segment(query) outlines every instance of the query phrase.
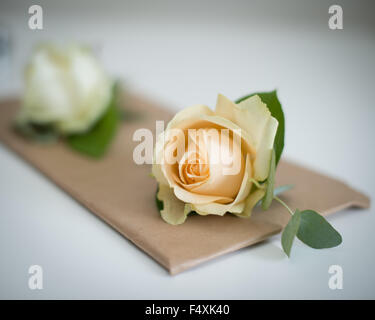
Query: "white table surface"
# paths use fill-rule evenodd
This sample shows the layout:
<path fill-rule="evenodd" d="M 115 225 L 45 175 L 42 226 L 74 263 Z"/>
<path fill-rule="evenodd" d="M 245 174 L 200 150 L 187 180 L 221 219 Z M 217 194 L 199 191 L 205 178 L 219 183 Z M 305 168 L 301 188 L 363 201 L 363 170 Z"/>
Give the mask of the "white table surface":
<path fill-rule="evenodd" d="M 328 28 L 328 2 L 322 1 L 241 1 L 224 4 L 213 2 L 140 1 L 136 3 L 113 1 L 98 2 L 54 1 L 43 2 L 44 16 L 44 31 L 31 31 L 27 25 L 27 8 L 35 2 L 2 1 L 0 5 L 0 27 L 11 35 L 11 60 L 1 70 L 1 97 L 22 92 L 21 70 L 33 45 L 42 40 L 83 41 L 97 47 L 104 64 L 111 73 L 125 80 L 130 89 L 142 92 L 176 110 L 194 103 L 202 103 L 214 106 L 218 91 L 234 99 L 252 91 L 277 89 L 286 114 L 286 138 L 285 157 L 344 180 L 374 199 L 375 193 L 375 156 L 374 143 L 375 125 L 374 86 L 375 20 L 371 16 L 371 2 L 337 1 L 344 8 L 344 30 L 333 31 Z M 343 245 L 327 250 L 313 250 L 297 241 L 289 261 L 281 251 L 279 235 L 263 243 L 231 253 L 176 276 L 170 276 L 163 268 L 5 147 L 0 144 L 0 298 L 53 299 L 69 298 L 174 299 L 333 298 L 375 298 L 375 253 L 374 246 L 375 210 L 345 210 L 328 218 L 343 236 Z M 344 290 L 330 290 L 328 286 L 328 267 L 334 264 L 342 265 L 344 273 Z M 44 290 L 29 290 L 28 285 L 28 267 L 35 264 L 42 265 L 44 274 Z"/>

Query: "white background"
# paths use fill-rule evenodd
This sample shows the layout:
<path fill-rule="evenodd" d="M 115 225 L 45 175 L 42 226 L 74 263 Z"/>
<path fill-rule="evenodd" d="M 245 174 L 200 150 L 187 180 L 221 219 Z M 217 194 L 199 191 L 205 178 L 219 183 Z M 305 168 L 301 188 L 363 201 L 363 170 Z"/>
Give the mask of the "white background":
<path fill-rule="evenodd" d="M 9 34 L 11 47 L 9 60 L 3 57 L 0 64 L 1 96 L 22 93 L 22 69 L 35 43 L 47 40 L 64 42 L 77 41 L 93 45 L 109 72 L 125 81 L 129 89 L 144 93 L 177 111 L 190 104 L 201 103 L 214 106 L 217 93 L 222 93 L 233 99 L 253 91 L 277 89 L 286 114 L 286 140 L 285 157 L 344 180 L 373 198 L 375 194 L 374 108 L 375 34 L 374 11 L 370 1 L 274 1 L 148 1 L 32 1 L 2 1 L 0 5 L 0 34 Z M 297 242 L 293 249 L 292 257 L 289 261 L 280 249 L 280 237 L 276 236 L 264 243 L 229 254 L 173 277 L 144 253 L 113 230 L 2 145 L 0 145 L 0 298 L 61 298 L 232 299 L 269 298 L 375 298 L 374 210 L 346 210 L 330 217 L 330 221 L 342 234 L 344 241 L 340 247 L 321 251 L 311 249 Z M 28 30 L 28 7 L 32 4 L 41 4 L 44 10 L 44 31 Z M 344 30 L 331 31 L 328 27 L 328 7 L 335 3 L 341 4 L 344 11 Z M 28 287 L 28 267 L 33 264 L 42 265 L 44 272 L 44 289 L 31 291 Z M 342 265 L 344 272 L 344 289 L 332 291 L 328 287 L 328 267 L 333 264 Z"/>

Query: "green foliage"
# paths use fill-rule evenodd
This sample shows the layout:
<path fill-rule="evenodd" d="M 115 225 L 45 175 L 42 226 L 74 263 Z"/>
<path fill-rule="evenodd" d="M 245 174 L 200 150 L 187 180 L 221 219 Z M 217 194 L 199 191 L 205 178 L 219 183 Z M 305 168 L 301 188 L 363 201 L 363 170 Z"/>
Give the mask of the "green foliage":
<path fill-rule="evenodd" d="M 16 122 L 14 126 L 16 132 L 23 136 L 25 138 L 39 143 L 43 143 L 48 144 L 53 143 L 57 141 L 59 137 L 52 125 L 47 125 L 37 124 L 29 122 Z"/>
<path fill-rule="evenodd" d="M 295 236 L 305 244 L 312 248 L 319 249 L 336 247 L 342 243 L 342 237 L 323 216 L 312 210 L 308 210 L 300 211 L 297 209 L 289 221 L 282 234 L 282 246 L 284 251 L 289 257 Z"/>
<path fill-rule="evenodd" d="M 156 192 L 155 196 L 155 200 L 157 208 L 158 208 L 159 212 L 162 210 L 163 210 L 164 206 L 163 201 L 159 200 L 157 196 L 159 191 L 159 187 L 158 186 Z"/>
<path fill-rule="evenodd" d="M 301 213 L 298 209 L 293 215 L 284 229 L 282 234 L 281 241 L 284 252 L 286 253 L 289 258 L 294 239 L 298 231 L 300 224 L 301 217 Z"/>
<path fill-rule="evenodd" d="M 100 158 L 106 153 L 116 133 L 119 124 L 121 120 L 121 116 L 117 104 L 117 93 L 114 88 L 111 100 L 104 114 L 93 127 L 93 128 L 86 133 L 73 135 L 67 137 L 67 143 L 74 149 L 78 151 L 94 158 Z"/>
<path fill-rule="evenodd" d="M 267 210 L 270 206 L 274 197 L 274 190 L 275 174 L 276 168 L 275 155 L 275 151 L 273 148 L 272 153 L 272 157 L 271 155 L 269 174 L 267 179 L 266 188 L 266 192 L 262 200 L 262 206 L 263 210 Z"/>
<path fill-rule="evenodd" d="M 330 248 L 335 247 L 341 244 L 342 240 L 341 236 L 329 223 L 325 218 L 316 212 L 312 210 L 305 210 L 301 212 L 301 220 L 299 228 L 297 235 L 298 239 L 307 245 L 313 248 L 317 249 Z"/>
<path fill-rule="evenodd" d="M 283 185 L 278 187 L 274 189 L 274 196 L 277 196 L 287 191 L 291 190 L 294 186 L 290 184 L 286 185 Z"/>
<path fill-rule="evenodd" d="M 241 98 L 236 101 L 236 103 L 240 103 L 241 101 L 245 100 L 251 96 L 258 95 L 261 99 L 267 106 L 270 111 L 272 116 L 277 119 L 279 124 L 275 138 L 274 145 L 275 152 L 276 158 L 276 167 L 282 155 L 284 146 L 285 128 L 285 119 L 283 111 L 281 104 L 278 99 L 276 90 L 270 92 L 266 92 L 254 93 Z"/>

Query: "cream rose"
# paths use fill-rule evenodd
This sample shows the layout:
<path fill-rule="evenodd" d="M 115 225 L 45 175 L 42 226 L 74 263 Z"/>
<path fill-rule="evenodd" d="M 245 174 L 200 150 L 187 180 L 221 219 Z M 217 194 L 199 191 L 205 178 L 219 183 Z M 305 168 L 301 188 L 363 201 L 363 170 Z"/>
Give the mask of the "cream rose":
<path fill-rule="evenodd" d="M 270 162 L 273 145 L 278 125 L 278 121 L 273 117 L 267 107 L 257 95 L 250 97 L 237 105 L 224 96 L 219 94 L 215 111 L 204 105 L 196 105 L 180 111 L 169 123 L 165 131 L 158 137 L 155 147 L 152 172 L 159 184 L 158 199 L 163 202 L 162 218 L 170 224 L 180 224 L 184 222 L 188 213 L 194 211 L 201 215 L 215 214 L 222 215 L 229 212 L 241 217 L 249 217 L 254 206 L 264 195 L 264 189 L 251 188 L 254 181 L 264 181 L 268 176 Z M 210 134 L 212 130 L 220 132 L 228 132 L 226 136 L 229 142 L 230 148 L 223 148 L 224 139 L 222 135 Z M 229 172 L 235 166 L 236 170 Z M 230 159 L 229 163 L 223 159 Z"/>
<path fill-rule="evenodd" d="M 112 83 L 89 49 L 73 45 L 62 47 L 51 45 L 41 45 L 35 51 L 25 71 L 25 89 L 23 105 L 19 117 L 19 121 L 32 122 L 38 124 L 51 124 L 55 126 L 57 131 L 63 134 L 80 133 L 87 131 L 101 116 L 105 111 L 111 96 Z"/>

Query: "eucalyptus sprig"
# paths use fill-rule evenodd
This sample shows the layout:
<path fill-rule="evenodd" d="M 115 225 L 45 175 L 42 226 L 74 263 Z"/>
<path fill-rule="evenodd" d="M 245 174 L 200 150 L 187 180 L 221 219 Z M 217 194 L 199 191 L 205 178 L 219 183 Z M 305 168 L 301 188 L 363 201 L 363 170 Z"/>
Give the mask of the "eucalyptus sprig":
<path fill-rule="evenodd" d="M 274 199 L 278 202 L 290 213 L 291 217 L 288 223 L 282 233 L 281 241 L 284 252 L 290 257 L 292 245 L 296 236 L 297 238 L 310 247 L 317 249 L 330 248 L 340 245 L 342 241 L 342 237 L 323 216 L 313 210 L 302 210 L 297 209 L 294 211 L 281 199 L 277 196 L 276 192 L 285 191 L 289 186 L 284 186 L 274 190 L 275 176 L 276 168 L 284 147 L 285 125 L 285 120 L 281 105 L 277 97 L 276 91 L 262 93 L 255 93 L 240 99 L 235 102 L 238 103 L 245 99 L 255 94 L 259 95 L 263 102 L 266 103 L 273 117 L 277 119 L 279 124 L 274 143 L 269 168 L 269 172 L 267 180 L 260 184 L 255 185 L 259 188 L 265 188 L 265 194 L 261 201 L 263 210 L 268 210 Z"/>

